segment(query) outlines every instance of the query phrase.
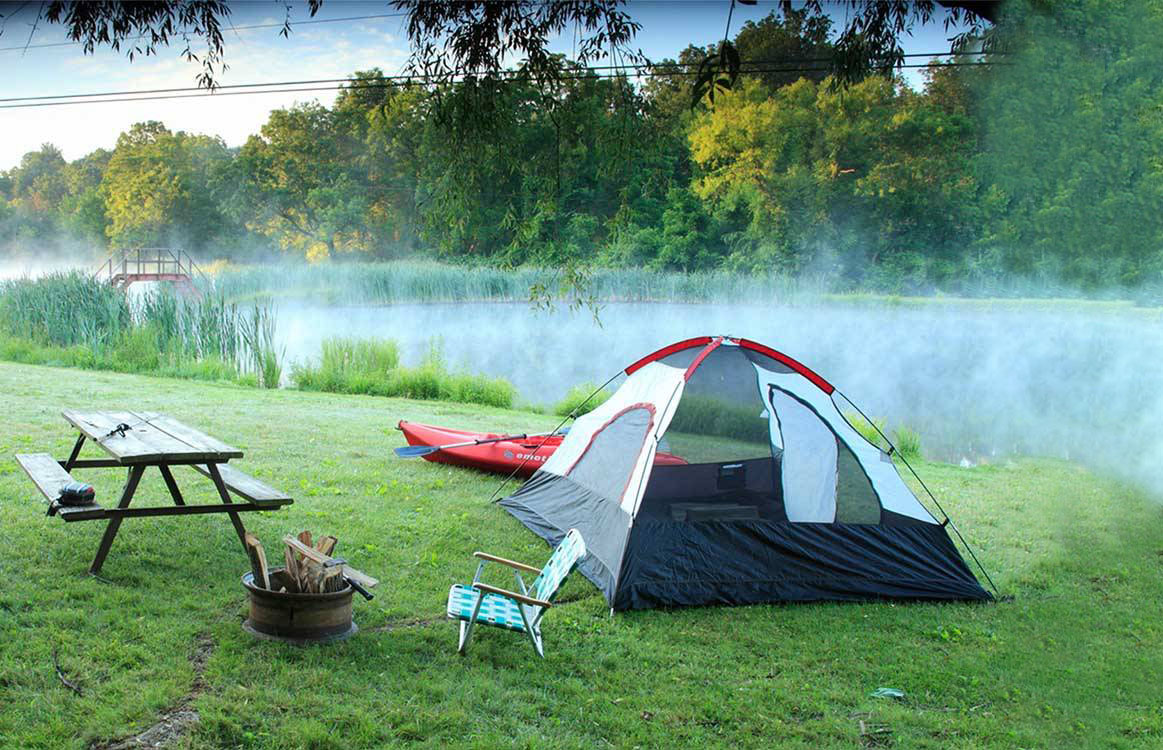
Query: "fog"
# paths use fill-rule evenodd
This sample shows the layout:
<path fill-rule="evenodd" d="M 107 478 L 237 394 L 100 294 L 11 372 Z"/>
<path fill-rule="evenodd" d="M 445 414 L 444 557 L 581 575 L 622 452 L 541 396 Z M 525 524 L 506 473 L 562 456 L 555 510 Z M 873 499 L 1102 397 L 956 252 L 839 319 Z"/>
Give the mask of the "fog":
<path fill-rule="evenodd" d="M 358 308 L 284 304 L 279 311 L 279 333 L 290 361 L 317 358 L 322 338 L 332 335 L 397 339 L 406 365 L 418 363 L 434 339 L 440 339 L 449 366 L 511 380 L 525 401 L 543 404 L 559 399 L 570 386 L 584 381 L 602 382 L 641 356 L 661 346 L 694 335 L 725 334 L 750 338 L 785 352 L 816 370 L 871 416 L 886 419 L 890 429 L 904 425 L 919 431 L 928 457 L 971 464 L 1000 461 L 1012 455 L 1043 455 L 1073 460 L 1138 483 L 1163 496 L 1163 358 L 1162 310 L 1116 303 L 1032 301 L 967 302 L 933 301 L 901 304 L 818 302 L 785 306 L 662 304 L 609 304 L 602 309 L 600 328 L 586 311 L 539 313 L 522 304 L 424 304 Z M 385 413 L 385 421 L 409 416 Z M 496 429 L 520 429 L 525 426 L 505 424 Z"/>
<path fill-rule="evenodd" d="M 56 272 L 65 272 L 74 270 L 91 271 L 95 270 L 97 264 L 93 261 L 81 261 L 71 258 L 63 258 L 4 257 L 4 252 L 0 249 L 0 281 L 23 278 L 34 278 Z"/>

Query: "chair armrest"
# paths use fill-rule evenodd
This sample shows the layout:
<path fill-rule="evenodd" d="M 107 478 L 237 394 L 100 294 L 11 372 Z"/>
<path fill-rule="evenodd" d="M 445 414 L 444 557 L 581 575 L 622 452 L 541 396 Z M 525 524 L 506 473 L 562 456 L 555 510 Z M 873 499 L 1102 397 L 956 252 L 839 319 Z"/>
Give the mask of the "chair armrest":
<path fill-rule="evenodd" d="M 505 565 L 515 569 L 535 574 L 539 574 L 542 570 L 528 565 L 485 553 L 480 551 L 475 551 L 474 556 L 480 559 Z"/>
<path fill-rule="evenodd" d="M 474 583 L 472 587 L 479 590 L 504 596 L 529 605 L 541 607 L 546 609 L 552 607 L 552 602 L 541 600 L 482 583 Z"/>

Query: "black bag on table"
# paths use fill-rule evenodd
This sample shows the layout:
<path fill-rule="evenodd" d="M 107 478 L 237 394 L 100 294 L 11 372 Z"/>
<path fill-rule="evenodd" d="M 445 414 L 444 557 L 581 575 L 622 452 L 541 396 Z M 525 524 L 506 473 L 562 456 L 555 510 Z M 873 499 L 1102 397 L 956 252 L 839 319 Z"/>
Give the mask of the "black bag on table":
<path fill-rule="evenodd" d="M 55 515 L 60 506 L 67 506 L 71 507 L 92 505 L 95 501 L 95 491 L 92 485 L 74 481 L 62 486 L 57 499 L 51 502 L 47 513 L 48 517 Z"/>

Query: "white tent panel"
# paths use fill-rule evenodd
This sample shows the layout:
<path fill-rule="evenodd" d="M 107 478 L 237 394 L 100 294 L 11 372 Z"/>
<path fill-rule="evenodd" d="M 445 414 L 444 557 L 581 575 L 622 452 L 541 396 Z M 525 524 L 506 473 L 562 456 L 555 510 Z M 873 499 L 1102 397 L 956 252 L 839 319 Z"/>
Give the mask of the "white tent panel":
<path fill-rule="evenodd" d="M 653 423 L 633 464 L 634 469 L 626 483 L 626 491 L 623 497 L 617 498 L 624 510 L 633 513 L 645 488 L 644 475 L 652 465 L 658 437 L 664 432 L 677 406 L 685 381 L 684 370 L 653 361 L 633 373 L 607 401 L 587 414 L 577 418 L 566 437 L 539 471 L 565 476 L 590 445 L 596 433 L 632 405 L 645 404 L 653 409 Z"/>
<path fill-rule="evenodd" d="M 867 476 L 884 509 L 902 515 L 930 523 L 937 523 L 936 519 L 929 513 L 904 483 L 891 459 L 878 448 L 870 443 L 851 426 L 837 408 L 830 395 L 798 373 L 774 373 L 756 365 L 760 389 L 767 392 L 769 385 L 793 396 L 817 414 L 846 446 L 851 450 Z M 780 404 L 773 399 L 772 408 L 778 410 Z M 788 429 L 783 429 L 785 444 L 788 438 Z"/>
<path fill-rule="evenodd" d="M 771 420 L 772 432 L 779 431 L 783 450 L 780 469 L 785 510 L 789 521 L 833 523 L 836 515 L 837 475 L 837 447 L 835 435 L 812 411 L 787 394 L 777 391 L 772 393 L 771 404 L 775 417 Z"/>

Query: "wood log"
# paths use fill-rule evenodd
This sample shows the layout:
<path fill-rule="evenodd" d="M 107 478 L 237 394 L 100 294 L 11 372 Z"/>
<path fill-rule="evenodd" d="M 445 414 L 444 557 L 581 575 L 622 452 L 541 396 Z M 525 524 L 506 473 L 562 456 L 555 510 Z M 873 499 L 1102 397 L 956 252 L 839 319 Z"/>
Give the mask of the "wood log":
<path fill-rule="evenodd" d="M 298 564 L 294 550 L 289 547 L 284 547 L 285 568 L 284 577 L 286 586 L 291 593 L 299 593 L 299 588 L 298 584 L 299 576 Z"/>
<path fill-rule="evenodd" d="M 340 591 L 346 584 L 343 574 L 342 566 L 337 565 L 326 569 L 324 575 L 323 586 L 322 584 L 321 591 L 330 593 Z"/>
<path fill-rule="evenodd" d="M 270 589 L 269 572 L 264 550 L 260 541 L 254 534 L 247 532 L 244 536 L 248 555 L 251 565 L 254 585 L 266 589 Z"/>
<path fill-rule="evenodd" d="M 315 550 L 327 556 L 331 556 L 337 543 L 337 539 L 335 536 L 327 535 L 320 538 L 315 545 Z"/>
<path fill-rule="evenodd" d="M 312 547 L 312 533 L 308 530 L 303 530 L 298 535 L 298 540 L 308 547 Z M 303 559 L 303 555 L 299 554 L 299 560 Z"/>
<path fill-rule="evenodd" d="M 323 572 L 323 566 L 316 562 L 305 558 L 301 563 L 304 574 L 304 581 L 303 590 L 307 593 L 319 593 Z"/>
<path fill-rule="evenodd" d="M 289 534 L 282 539 L 288 548 L 292 549 L 321 564 L 329 562 L 334 559 L 304 545 L 295 537 Z M 378 580 L 346 565 L 342 565 L 343 574 L 367 588 L 378 586 Z"/>

